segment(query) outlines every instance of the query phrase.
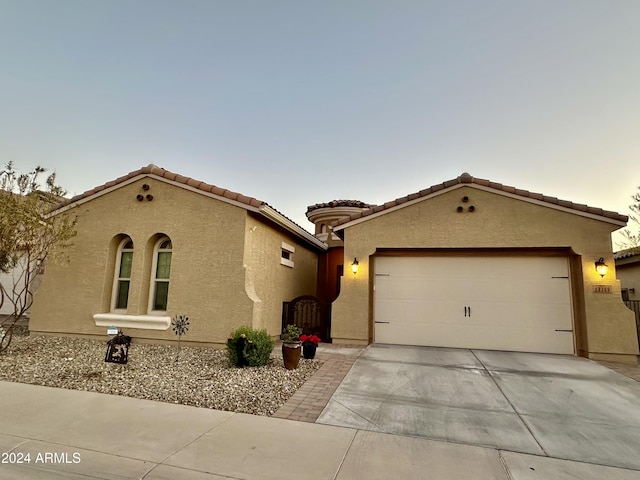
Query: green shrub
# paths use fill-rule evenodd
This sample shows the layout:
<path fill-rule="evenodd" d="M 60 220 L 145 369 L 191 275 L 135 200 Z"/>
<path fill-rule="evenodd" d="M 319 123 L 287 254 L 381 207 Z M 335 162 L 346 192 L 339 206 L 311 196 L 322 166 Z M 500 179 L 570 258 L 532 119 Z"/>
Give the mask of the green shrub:
<path fill-rule="evenodd" d="M 231 364 L 239 367 L 246 366 L 258 366 L 268 364 L 273 347 L 273 342 L 266 330 L 256 330 L 247 326 L 243 326 L 232 332 L 227 341 L 226 348 L 228 358 Z"/>

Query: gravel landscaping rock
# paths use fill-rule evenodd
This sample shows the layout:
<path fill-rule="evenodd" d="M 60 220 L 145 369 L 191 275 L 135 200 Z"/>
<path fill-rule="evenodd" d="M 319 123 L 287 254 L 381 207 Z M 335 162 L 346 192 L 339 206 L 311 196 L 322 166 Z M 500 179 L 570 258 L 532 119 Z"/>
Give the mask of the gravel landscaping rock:
<path fill-rule="evenodd" d="M 162 345 L 131 344 L 127 365 L 104 363 L 107 342 L 75 338 L 14 335 L 11 346 L 0 357 L 0 380 L 126 396 L 137 398 L 267 416 L 274 414 L 323 363 L 318 360 L 301 360 L 297 370 L 285 370 L 278 347 L 274 348 L 270 362 L 262 367 L 238 368 L 230 366 L 224 350 L 182 346 L 178 364 L 174 363 L 178 347 Z"/>

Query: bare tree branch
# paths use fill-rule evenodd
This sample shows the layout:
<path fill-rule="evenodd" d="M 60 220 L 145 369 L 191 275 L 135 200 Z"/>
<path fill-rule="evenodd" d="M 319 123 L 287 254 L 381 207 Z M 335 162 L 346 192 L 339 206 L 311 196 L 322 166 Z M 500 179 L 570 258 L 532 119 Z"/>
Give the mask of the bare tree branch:
<path fill-rule="evenodd" d="M 33 303 L 33 286 L 40 267 L 49 258 L 59 258 L 75 234 L 75 219 L 66 214 L 58 215 L 50 215 L 51 209 L 61 200 L 64 190 L 55 183 L 55 174 L 51 174 L 46 180 L 46 191 L 39 190 L 38 178 L 46 170 L 39 166 L 26 174 L 17 174 L 11 161 L 0 174 L 0 271 L 6 273 L 11 285 L 0 284 L 0 306 L 7 303 L 13 307 L 13 311 L 3 323 L 4 338 L 0 347 L 0 352 L 6 349 L 11 341 L 13 328 L 18 320 L 29 311 Z"/>
<path fill-rule="evenodd" d="M 629 205 L 630 212 L 629 217 L 629 223 L 634 223 L 634 229 L 626 228 L 620 232 L 623 238 L 623 240 L 616 242 L 617 246 L 623 249 L 627 249 L 631 248 L 640 247 L 640 187 L 637 187 L 638 191 L 633 195 L 631 197 L 634 202 L 633 204 Z"/>

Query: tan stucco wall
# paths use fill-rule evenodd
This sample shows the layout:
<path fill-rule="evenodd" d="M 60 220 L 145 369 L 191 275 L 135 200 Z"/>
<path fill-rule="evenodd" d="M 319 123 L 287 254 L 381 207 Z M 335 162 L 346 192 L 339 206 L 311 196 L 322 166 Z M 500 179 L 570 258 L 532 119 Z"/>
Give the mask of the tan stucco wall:
<path fill-rule="evenodd" d="M 301 295 L 316 295 L 317 253 L 305 246 L 291 235 L 272 227 L 258 218 L 248 214 L 246 221 L 244 264 L 246 269 L 246 287 L 249 297 L 254 300 L 253 328 L 265 328 L 272 336 L 281 334 L 282 303 Z M 283 241 L 295 248 L 292 258 L 295 266 L 291 267 L 280 264 L 281 250 Z"/>
<path fill-rule="evenodd" d="M 358 274 L 354 276 L 346 267 L 339 298 L 333 303 L 332 334 L 335 342 L 365 343 L 369 340 L 371 303 L 370 257 L 380 248 L 458 248 L 571 247 L 581 260 L 582 282 L 574 280 L 573 285 L 580 288 L 584 301 L 584 305 L 574 305 L 574 314 L 581 312 L 582 318 L 576 321 L 585 324 L 588 354 L 608 353 L 628 355 L 638 355 L 638 346 L 633 315 L 620 300 L 620 283 L 616 280 L 610 233 L 619 226 L 462 185 L 462 187 L 348 227 L 344 231 L 346 264 L 357 256 L 360 266 Z M 609 272 L 603 280 L 595 271 L 594 263 L 601 255 L 609 266 Z M 592 291 L 595 285 L 611 285 L 611 294 L 599 294 Z M 466 211 L 471 204 L 476 208 L 473 213 Z M 455 210 L 462 205 L 465 211 L 461 214 Z M 468 204 L 461 201 L 463 196 L 469 196 Z"/>
<path fill-rule="evenodd" d="M 190 329 L 182 341 L 215 342 L 223 343 L 233 329 L 242 324 L 251 324 L 253 316 L 253 303 L 245 291 L 245 270 L 243 266 L 246 210 L 151 178 L 145 178 L 79 205 L 67 213 L 78 216 L 77 235 L 73 241 L 74 246 L 68 251 L 69 264 L 49 264 L 35 299 L 30 326 L 33 332 L 106 335 L 106 327 L 95 327 L 93 314 L 109 312 L 114 273 L 115 235 L 128 234 L 135 243 L 128 314 L 147 314 L 153 240 L 158 233 L 169 235 L 173 243 L 173 249 L 167 315 L 185 314 L 190 317 Z M 173 340 L 177 337 L 170 328 L 164 331 L 127 328 L 123 330 L 135 339 Z M 153 201 L 138 202 L 135 197 L 141 193 L 153 195 Z M 142 192 L 144 182 L 150 186 L 149 192 Z"/>

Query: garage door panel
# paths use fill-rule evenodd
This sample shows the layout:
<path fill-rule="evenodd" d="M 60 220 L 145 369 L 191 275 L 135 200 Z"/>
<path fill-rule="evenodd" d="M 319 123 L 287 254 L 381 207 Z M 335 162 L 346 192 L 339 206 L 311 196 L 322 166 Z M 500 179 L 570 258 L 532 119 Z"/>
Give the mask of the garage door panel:
<path fill-rule="evenodd" d="M 374 304 L 375 342 L 450 347 L 560 353 L 573 353 L 572 312 L 567 258 L 562 257 L 384 257 L 376 259 L 375 267 Z"/>
<path fill-rule="evenodd" d="M 469 307 L 468 316 L 465 316 L 464 307 L 457 302 L 438 301 L 431 304 L 429 310 L 421 309 L 422 301 L 407 301 L 400 304 L 389 302 L 380 302 L 377 309 L 376 322 L 398 324 L 420 324 L 425 322 L 444 325 L 457 324 L 470 327 L 479 326 L 486 328 L 511 327 L 515 324 L 525 329 L 527 325 L 534 325 L 553 330 L 559 329 L 566 330 L 572 328 L 570 305 L 564 304 L 538 304 L 535 310 L 528 308 L 522 308 L 520 304 L 500 303 L 477 303 L 473 307 Z"/>
<path fill-rule="evenodd" d="M 446 297 L 460 298 L 459 289 L 452 290 L 450 286 L 452 279 L 446 279 L 431 277 L 399 276 L 390 276 L 376 277 L 376 287 L 377 298 L 384 299 L 410 299 L 423 298 L 427 296 L 435 298 L 448 298 Z"/>
<path fill-rule="evenodd" d="M 456 296 L 464 298 L 467 302 L 474 301 L 483 301 L 487 299 L 498 299 L 515 303 L 569 303 L 569 294 L 568 279 L 562 279 L 558 280 L 549 278 L 542 280 L 535 280 L 511 278 L 496 282 L 462 282 Z M 440 290 L 446 292 L 446 288 Z"/>
<path fill-rule="evenodd" d="M 401 302 L 389 301 L 379 301 L 377 309 L 376 321 L 380 323 L 391 323 L 396 324 L 407 323 L 412 324 L 417 323 L 441 323 L 445 324 L 458 322 L 462 307 L 459 306 L 459 302 L 445 301 L 439 301 L 433 302 L 428 310 L 423 309 L 422 301 L 418 300 L 410 300 Z"/>
<path fill-rule="evenodd" d="M 478 302 L 469 308 L 467 318 L 463 312 L 456 312 L 461 314 L 466 325 L 481 325 L 488 328 L 492 326 L 505 326 L 518 325 L 524 328 L 530 325 L 546 326 L 550 328 L 566 329 L 572 327 L 571 316 L 571 309 L 569 305 L 548 303 L 544 304 L 537 304 L 534 310 L 520 304 L 503 302 L 485 303 Z M 410 310 L 404 312 L 409 319 L 412 314 Z M 433 321 L 439 321 L 435 317 Z"/>
<path fill-rule="evenodd" d="M 511 351 L 534 352 L 539 350 L 539 338 L 545 338 L 545 353 L 567 354 L 567 345 L 573 343 L 572 332 L 557 332 L 543 328 L 524 328 L 520 326 L 502 327 L 498 329 L 492 329 L 482 325 L 469 325 L 452 322 L 445 330 L 441 327 L 417 322 L 408 322 L 400 326 L 376 325 L 376 331 L 380 338 L 379 343 L 410 345 L 416 345 L 415 338 L 428 339 L 427 345 L 438 347 L 461 348 Z"/>

